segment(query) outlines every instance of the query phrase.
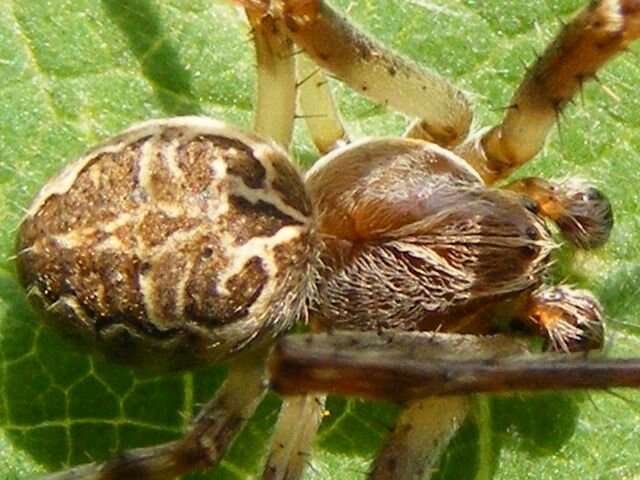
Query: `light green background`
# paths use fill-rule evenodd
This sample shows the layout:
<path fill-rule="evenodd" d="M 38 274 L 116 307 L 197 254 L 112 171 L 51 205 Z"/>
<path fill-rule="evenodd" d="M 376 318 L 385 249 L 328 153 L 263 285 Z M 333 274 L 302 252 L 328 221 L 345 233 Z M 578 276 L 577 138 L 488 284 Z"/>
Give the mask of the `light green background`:
<path fill-rule="evenodd" d="M 253 54 L 242 13 L 227 4 L 198 0 L 0 0 L 0 295 L 0 478 L 25 478 L 42 468 L 107 456 L 115 449 L 152 444 L 175 437 L 220 382 L 223 373 L 216 370 L 157 378 L 116 367 L 77 353 L 37 324 L 16 284 L 11 256 L 14 233 L 22 210 L 47 178 L 89 146 L 138 120 L 189 113 L 205 114 L 249 127 L 254 86 Z M 638 355 L 640 325 L 639 266 L 640 106 L 640 57 L 629 53 L 608 67 L 563 117 L 561 127 L 539 159 L 526 168 L 528 173 L 559 177 L 578 174 L 594 180 L 609 195 L 616 211 L 616 226 L 610 243 L 603 250 L 587 254 L 561 249 L 554 278 L 594 290 L 607 309 L 614 354 Z M 474 416 L 454 441 L 437 476 L 442 479 L 615 479 L 640 477 L 640 396 L 633 392 L 518 396 L 507 399 L 478 398 Z M 477 126 L 495 122 L 524 71 L 523 64 L 532 60 L 568 16 L 587 0 L 359 0 L 338 5 L 382 42 L 447 75 L 468 92 L 477 108 Z M 395 406 L 334 399 L 329 404 L 331 413 L 320 434 L 308 478 L 343 480 L 361 478 L 395 412 Z M 272 395 L 218 469 L 202 478 L 243 479 L 256 475 L 276 413 L 277 399 Z M 406 120 L 338 87 L 338 99 L 353 136 L 401 134 Z M 297 130 L 295 156 L 307 164 L 315 158 L 302 127 Z"/>

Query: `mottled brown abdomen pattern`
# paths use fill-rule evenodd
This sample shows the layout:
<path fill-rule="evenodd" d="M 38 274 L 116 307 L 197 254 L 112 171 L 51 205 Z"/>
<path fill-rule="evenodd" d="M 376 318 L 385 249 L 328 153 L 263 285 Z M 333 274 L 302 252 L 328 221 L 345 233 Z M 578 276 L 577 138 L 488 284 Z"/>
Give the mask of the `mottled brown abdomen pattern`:
<path fill-rule="evenodd" d="M 288 328 L 301 314 L 308 291 L 314 243 L 311 209 L 301 178 L 284 153 L 263 140 L 213 120 L 187 117 L 143 123 L 88 153 L 47 184 L 35 200 L 21 226 L 17 244 L 19 276 L 31 299 L 47 312 L 48 321 L 68 335 L 88 340 L 111 357 L 129 363 L 145 363 L 149 358 L 175 368 L 220 360 L 265 333 L 276 334 Z"/>

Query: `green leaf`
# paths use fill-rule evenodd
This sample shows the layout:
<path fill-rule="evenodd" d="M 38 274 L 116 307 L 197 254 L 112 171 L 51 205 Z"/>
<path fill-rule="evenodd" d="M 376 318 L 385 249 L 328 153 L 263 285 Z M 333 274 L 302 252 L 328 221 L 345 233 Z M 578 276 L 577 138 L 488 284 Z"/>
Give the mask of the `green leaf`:
<path fill-rule="evenodd" d="M 0 478 L 20 478 L 92 459 L 106 459 L 116 450 L 175 439 L 188 420 L 219 385 L 225 373 L 216 369 L 157 377 L 107 364 L 77 351 L 42 327 L 27 305 L 14 275 L 13 236 L 23 210 L 48 177 L 91 145 L 139 120 L 190 113 L 210 115 L 249 128 L 254 89 L 253 54 L 242 12 L 229 5 L 208 0 L 46 0 L 8 1 L 0 2 L 0 318 Z M 609 196 L 616 211 L 616 227 L 606 248 L 590 253 L 562 250 L 555 277 L 594 290 L 609 315 L 612 353 L 634 355 L 640 346 L 640 285 L 640 223 L 638 189 L 640 182 L 640 97 L 636 94 L 640 71 L 634 54 L 626 54 L 608 66 L 583 92 L 583 100 L 568 109 L 544 153 L 524 170 L 551 178 L 580 175 L 594 180 Z M 478 397 L 474 414 L 453 441 L 436 476 L 440 479 L 521 479 L 630 478 L 640 474 L 639 397 L 634 391 L 615 393 L 520 395 L 500 398 Z M 338 6 L 382 42 L 449 77 L 471 94 L 478 125 L 493 125 L 524 72 L 523 62 L 530 63 L 561 25 L 559 19 L 573 14 L 587 0 L 355 0 L 341 0 Z M 393 405 L 337 399 L 329 401 L 330 414 L 320 432 L 308 478 L 343 480 L 362 478 L 397 410 Z M 279 404 L 272 394 L 215 471 L 191 478 L 244 479 L 257 475 Z M 341 110 L 353 136 L 402 134 L 406 119 L 371 103 L 335 84 Z M 303 128 L 297 128 L 295 156 L 307 163 L 315 158 Z"/>

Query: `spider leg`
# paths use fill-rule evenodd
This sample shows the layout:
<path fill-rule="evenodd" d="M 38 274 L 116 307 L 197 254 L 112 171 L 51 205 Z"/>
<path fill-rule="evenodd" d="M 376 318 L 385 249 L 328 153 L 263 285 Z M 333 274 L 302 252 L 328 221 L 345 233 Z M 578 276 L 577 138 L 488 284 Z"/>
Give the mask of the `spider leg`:
<path fill-rule="evenodd" d="M 601 246 L 608 240 L 614 221 L 611 206 L 607 198 L 597 189 L 585 181 L 577 179 L 571 179 L 558 183 L 545 180 L 540 178 L 529 177 L 520 179 L 507 185 L 505 188 L 521 193 L 534 202 L 533 209 L 556 223 L 566 240 L 578 248 L 589 249 Z"/>
<path fill-rule="evenodd" d="M 272 138 L 287 150 L 291 140 L 295 118 L 296 90 L 300 91 L 300 104 L 313 141 L 320 152 L 330 151 L 342 141 L 348 141 L 324 74 L 320 71 L 314 72 L 316 68 L 312 62 L 302 56 L 296 61 L 293 45 L 280 16 L 247 7 L 246 13 L 253 30 L 257 58 L 258 88 L 254 126 L 256 132 Z M 292 480 L 300 478 L 309 459 L 309 452 L 324 410 L 324 396 L 307 395 L 284 399 L 271 444 L 271 448 L 263 474 L 265 480 Z"/>
<path fill-rule="evenodd" d="M 296 480 L 301 478 L 305 468 L 311 459 L 311 447 L 324 413 L 325 396 L 319 395 L 305 395 L 301 396 L 292 396 L 284 398 L 271 445 L 271 451 L 268 457 L 263 475 L 263 480 Z"/>
<path fill-rule="evenodd" d="M 382 480 L 391 478 L 397 480 L 416 480 L 426 478 L 430 470 L 435 470 L 436 464 L 442 452 L 461 425 L 470 410 L 470 398 L 462 396 L 443 396 L 411 401 L 404 407 L 397 420 L 394 429 L 386 439 L 381 451 L 377 456 L 369 476 L 370 480 Z"/>
<path fill-rule="evenodd" d="M 568 24 L 529 70 L 523 82 L 517 90 L 501 123 L 489 130 L 469 139 L 456 152 L 472 165 L 489 184 L 507 176 L 514 170 L 535 156 L 542 148 L 547 135 L 557 120 L 559 113 L 581 88 L 584 82 L 595 77 L 597 71 L 609 60 L 625 50 L 630 43 L 640 36 L 640 0 L 594 0 Z"/>
<path fill-rule="evenodd" d="M 383 47 L 355 28 L 343 17 L 322 0 L 238 0 L 243 6 L 266 12 L 278 12 L 286 25 L 291 37 L 305 52 L 315 62 L 357 91 L 377 102 L 419 119 L 418 124 L 411 129 L 412 134 L 445 146 L 456 145 L 466 138 L 472 117 L 468 103 L 463 93 L 439 75 L 421 68 Z"/>
<path fill-rule="evenodd" d="M 284 396 L 280 412 L 271 441 L 270 450 L 263 473 L 263 480 L 298 480 L 302 478 L 306 467 L 310 462 L 312 445 L 325 412 L 325 395 Z M 321 328 L 317 316 L 313 315 L 308 320 L 312 332 L 318 332 Z"/>
<path fill-rule="evenodd" d="M 245 354 L 231 365 L 228 378 L 211 401 L 205 405 L 193 422 L 191 427 L 182 439 L 161 445 L 127 451 L 104 463 L 93 463 L 72 468 L 68 470 L 44 476 L 43 480 L 168 480 L 193 471 L 206 470 L 217 463 L 256 408 L 266 393 L 267 389 L 265 370 L 265 349 Z"/>
<path fill-rule="evenodd" d="M 287 34 L 282 21 L 269 15 L 259 14 L 248 8 L 246 12 L 252 28 L 256 53 L 257 65 L 257 93 L 254 122 L 254 131 L 274 140 L 287 150 L 291 141 L 295 111 L 296 88 L 295 57 L 293 53 L 293 45 Z"/>
<path fill-rule="evenodd" d="M 316 147 L 321 154 L 325 154 L 342 145 L 350 143 L 348 135 L 345 130 L 334 100 L 327 78 L 323 71 L 305 55 L 300 55 L 297 60 L 299 103 L 309 132 Z"/>

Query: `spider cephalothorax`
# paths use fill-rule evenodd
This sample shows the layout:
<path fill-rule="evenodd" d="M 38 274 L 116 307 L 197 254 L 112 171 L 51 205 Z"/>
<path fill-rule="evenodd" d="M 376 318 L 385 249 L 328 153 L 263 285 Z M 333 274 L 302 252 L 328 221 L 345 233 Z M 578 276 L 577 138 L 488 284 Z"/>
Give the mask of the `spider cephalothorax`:
<path fill-rule="evenodd" d="M 603 339 L 602 316 L 597 302 L 590 294 L 565 287 L 561 290 L 541 288 L 554 244 L 541 212 L 546 206 L 515 190 L 488 188 L 476 172 L 457 156 L 431 143 L 416 140 L 384 139 L 355 144 L 327 156 L 308 173 L 306 183 L 317 211 L 317 228 L 323 243 L 317 301 L 313 309 L 325 328 L 374 330 L 387 329 L 431 331 L 436 330 L 463 333 L 491 333 L 499 322 L 513 320 L 536 324 L 553 349 L 566 351 L 582 347 L 584 328 L 588 330 L 589 346 L 600 346 Z M 577 236 L 583 246 L 599 245 L 606 240 L 612 225 L 610 205 L 604 197 L 586 182 L 572 182 L 583 189 L 577 195 L 575 186 L 568 194 L 558 185 L 563 203 L 555 198 L 547 200 L 560 212 L 553 217 L 571 241 Z M 581 216 L 570 213 L 576 211 L 588 213 Z"/>
<path fill-rule="evenodd" d="M 640 35 L 640 1 L 594 0 L 563 31 L 529 71 L 499 126 L 469 135 L 472 113 L 463 93 L 434 73 L 426 72 L 371 41 L 321 0 L 241 0 L 253 29 L 258 61 L 259 90 L 254 134 L 199 116 L 143 122 L 106 142 L 67 167 L 38 193 L 21 224 L 17 244 L 17 268 L 28 296 L 52 326 L 120 362 L 176 369 L 229 360 L 230 376 L 180 441 L 128 452 L 108 463 L 84 465 L 51 477 L 62 479 L 163 479 L 214 466 L 272 383 L 286 396 L 263 478 L 298 479 L 323 412 L 324 390 L 409 400 L 370 474 L 371 479 L 411 479 L 423 477 L 470 408 L 466 399 L 452 394 L 520 388 L 522 363 L 503 365 L 503 358 L 526 353 L 527 344 L 495 333 L 506 324 L 515 324 L 544 339 L 545 349 L 564 354 L 601 349 L 604 339 L 603 309 L 589 291 L 545 284 L 555 244 L 549 226 L 555 224 L 567 242 L 585 250 L 607 242 L 614 218 L 607 198 L 586 181 L 551 182 L 536 177 L 498 183 L 539 151 L 560 110 L 598 68 Z M 296 75 L 294 43 L 313 61 L 366 96 L 418 118 L 402 138 L 375 139 L 349 144 L 322 73 L 301 57 Z M 324 156 L 303 178 L 287 157 L 298 93 L 313 142 Z M 584 374 L 586 366 L 567 386 L 637 385 L 637 378 L 623 369 L 615 376 Z M 287 343 L 276 339 L 304 318 L 317 334 Z M 530 364 L 539 389 L 557 386 L 557 375 L 545 384 L 546 364 Z M 403 377 L 394 378 L 389 368 L 408 361 Z M 431 366 L 425 386 L 411 383 L 425 377 L 419 365 Z M 472 358 L 469 364 L 456 363 L 461 356 Z M 474 374 L 455 374 L 467 366 Z M 305 375 L 310 381 L 288 381 Z M 443 398 L 421 398 L 428 392 Z M 270 356 L 271 374 L 264 368 Z"/>
<path fill-rule="evenodd" d="M 487 189 L 480 177 L 458 157 L 432 144 L 420 140 L 372 140 L 337 152 L 307 174 L 307 185 L 318 210 L 318 229 L 325 241 L 323 259 L 324 273 L 320 282 L 317 309 L 320 316 L 337 328 L 428 330 L 440 329 L 470 333 L 474 327 L 485 329 L 469 318 L 482 310 L 485 316 L 496 317 L 495 307 L 505 298 L 540 285 L 542 272 L 548 264 L 552 242 L 543 220 L 528 210 L 523 196 L 496 189 Z"/>

